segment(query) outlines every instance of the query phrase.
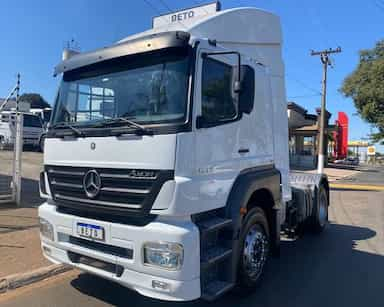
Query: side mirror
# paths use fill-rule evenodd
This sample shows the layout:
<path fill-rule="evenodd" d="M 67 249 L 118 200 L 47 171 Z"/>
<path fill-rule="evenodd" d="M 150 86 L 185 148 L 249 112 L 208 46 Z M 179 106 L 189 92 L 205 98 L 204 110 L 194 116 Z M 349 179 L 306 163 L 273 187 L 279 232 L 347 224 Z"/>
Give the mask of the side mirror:
<path fill-rule="evenodd" d="M 247 65 L 241 65 L 240 74 L 240 82 L 238 94 L 238 98 L 239 112 L 248 114 L 252 112 L 254 104 L 255 80 L 255 74 L 254 70 L 251 66 Z M 236 89 L 236 82 L 235 83 L 235 91 Z"/>

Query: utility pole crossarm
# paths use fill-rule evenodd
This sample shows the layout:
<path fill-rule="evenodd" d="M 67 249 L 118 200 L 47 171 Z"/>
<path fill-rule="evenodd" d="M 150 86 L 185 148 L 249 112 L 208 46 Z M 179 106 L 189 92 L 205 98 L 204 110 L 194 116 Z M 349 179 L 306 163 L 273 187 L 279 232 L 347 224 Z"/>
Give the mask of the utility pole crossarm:
<path fill-rule="evenodd" d="M 316 51 L 312 50 L 311 52 L 311 56 L 320 55 L 324 55 L 334 53 L 340 53 L 342 51 L 341 48 L 342 47 L 336 47 L 338 48 L 334 49 L 331 48 L 320 51 Z"/>

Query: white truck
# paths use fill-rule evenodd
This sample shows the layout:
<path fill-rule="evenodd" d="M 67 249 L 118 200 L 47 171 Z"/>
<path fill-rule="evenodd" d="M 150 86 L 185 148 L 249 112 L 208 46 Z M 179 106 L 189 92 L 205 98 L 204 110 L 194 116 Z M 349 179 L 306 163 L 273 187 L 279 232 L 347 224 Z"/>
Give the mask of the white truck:
<path fill-rule="evenodd" d="M 256 8 L 237 8 L 220 11 L 217 3 L 154 18 L 152 29 L 126 38 L 111 46 L 90 52 L 74 55 L 57 66 L 54 74 L 62 77 L 47 136 L 44 157 L 44 169 L 40 177 L 40 191 L 46 202 L 39 207 L 42 247 L 45 257 L 55 263 L 64 263 L 116 282 L 151 298 L 186 301 L 199 298 L 213 300 L 235 287 L 249 292 L 258 285 L 270 255 L 278 255 L 281 233 L 292 234 L 304 224 L 318 233 L 325 228 L 328 220 L 329 190 L 325 175 L 289 174 L 288 129 L 282 53 L 282 37 L 279 17 Z"/>
<path fill-rule="evenodd" d="M 42 121 L 40 116 L 32 113 L 23 113 L 23 145 L 31 147 L 43 151 L 44 145 L 44 139 L 45 129 Z M 11 110 L 12 111 L 0 111 L 0 151 L 8 148 L 12 148 L 15 143 L 16 129 L 16 112 Z"/>
<path fill-rule="evenodd" d="M 52 109 L 50 108 L 31 108 L 29 113 L 39 116 L 41 121 L 42 121 L 44 128 L 49 123 L 52 111 Z"/>

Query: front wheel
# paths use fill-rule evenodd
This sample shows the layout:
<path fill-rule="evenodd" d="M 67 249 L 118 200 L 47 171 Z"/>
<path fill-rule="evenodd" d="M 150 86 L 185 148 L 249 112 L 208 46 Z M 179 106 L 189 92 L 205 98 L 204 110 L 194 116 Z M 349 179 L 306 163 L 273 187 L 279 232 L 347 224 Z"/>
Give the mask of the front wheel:
<path fill-rule="evenodd" d="M 241 232 L 240 243 L 240 256 L 238 270 L 238 288 L 243 291 L 247 291 L 252 290 L 259 284 L 269 257 L 270 242 L 268 222 L 264 212 L 261 208 L 257 207 L 249 211 L 248 213 Z"/>

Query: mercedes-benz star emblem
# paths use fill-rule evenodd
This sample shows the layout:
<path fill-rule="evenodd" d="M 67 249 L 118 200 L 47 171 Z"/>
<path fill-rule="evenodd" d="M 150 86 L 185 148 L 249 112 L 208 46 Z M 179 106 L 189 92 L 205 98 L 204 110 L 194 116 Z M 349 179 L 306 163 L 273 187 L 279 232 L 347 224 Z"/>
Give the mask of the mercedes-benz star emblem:
<path fill-rule="evenodd" d="M 100 176 L 96 170 L 89 170 L 85 175 L 83 181 L 83 187 L 86 194 L 89 198 L 94 198 L 99 194 L 101 187 L 101 180 Z"/>

